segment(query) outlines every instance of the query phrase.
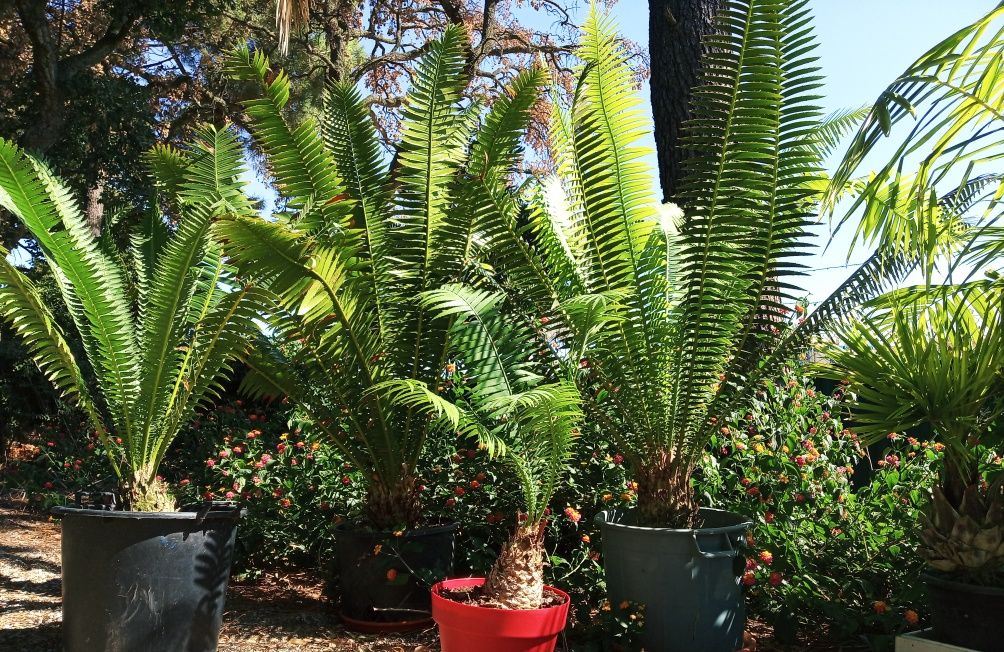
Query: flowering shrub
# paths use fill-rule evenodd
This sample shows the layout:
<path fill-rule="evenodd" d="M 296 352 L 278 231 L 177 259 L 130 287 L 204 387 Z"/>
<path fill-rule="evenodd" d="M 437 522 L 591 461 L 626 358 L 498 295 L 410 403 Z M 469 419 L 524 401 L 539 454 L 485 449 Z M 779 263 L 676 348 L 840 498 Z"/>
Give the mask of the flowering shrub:
<path fill-rule="evenodd" d="M 704 460 L 704 474 L 698 485 L 707 502 L 751 516 L 755 524 L 747 539 L 748 555 L 742 582 L 747 588 L 750 613 L 772 623 L 777 637 L 792 639 L 800 626 L 829 624 L 831 635 L 839 640 L 861 634 L 870 635 L 879 646 L 891 641 L 891 635 L 917 624 L 925 614 L 919 577 L 925 565 L 916 553 L 919 510 L 926 504 L 927 489 L 934 483 L 941 444 L 930 444 L 899 434 L 891 434 L 874 459 L 839 417 L 844 389 L 839 385 L 830 395 L 817 391 L 798 365 L 792 365 L 781 379 L 758 392 L 754 409 L 723 424 Z"/>

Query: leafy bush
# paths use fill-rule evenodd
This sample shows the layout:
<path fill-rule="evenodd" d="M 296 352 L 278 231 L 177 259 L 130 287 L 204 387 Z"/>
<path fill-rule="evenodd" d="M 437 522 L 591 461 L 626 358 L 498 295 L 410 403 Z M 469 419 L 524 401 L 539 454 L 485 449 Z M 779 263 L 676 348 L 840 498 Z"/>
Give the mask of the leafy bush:
<path fill-rule="evenodd" d="M 864 634 L 880 645 L 895 633 L 917 623 L 925 614 L 919 578 L 924 562 L 917 554 L 918 512 L 927 504 L 927 490 L 935 480 L 934 465 L 943 447 L 891 432 L 872 466 L 868 451 L 854 432 L 839 419 L 845 392 L 841 384 L 829 395 L 817 390 L 800 365 L 790 364 L 782 377 L 758 392 L 754 409 L 722 424 L 705 459 L 698 489 L 710 503 L 751 516 L 755 524 L 748 538 L 748 560 L 742 582 L 747 586 L 750 613 L 771 622 L 779 639 L 793 639 L 801 627 L 826 625 L 838 641 Z"/>

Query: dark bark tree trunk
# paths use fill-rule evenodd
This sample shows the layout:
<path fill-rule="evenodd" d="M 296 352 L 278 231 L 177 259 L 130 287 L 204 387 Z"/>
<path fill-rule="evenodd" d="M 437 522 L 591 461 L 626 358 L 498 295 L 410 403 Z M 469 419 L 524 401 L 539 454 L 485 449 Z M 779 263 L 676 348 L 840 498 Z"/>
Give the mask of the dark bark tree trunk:
<path fill-rule="evenodd" d="M 724 4 L 724 0 L 649 0 L 649 46 L 651 61 L 651 93 L 660 180 L 663 193 L 663 201 L 673 201 L 682 175 L 682 164 L 688 153 L 679 146 L 681 127 L 690 116 L 691 91 L 699 82 L 701 57 L 703 50 L 702 39 L 714 29 L 714 16 Z"/>

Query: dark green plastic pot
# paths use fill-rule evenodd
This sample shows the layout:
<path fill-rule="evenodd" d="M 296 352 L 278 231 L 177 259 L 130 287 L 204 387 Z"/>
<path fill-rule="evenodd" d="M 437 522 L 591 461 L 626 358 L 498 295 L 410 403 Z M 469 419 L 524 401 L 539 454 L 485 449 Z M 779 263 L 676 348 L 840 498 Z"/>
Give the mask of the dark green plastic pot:
<path fill-rule="evenodd" d="M 608 596 L 614 606 L 625 600 L 645 605 L 642 641 L 645 649 L 662 652 L 733 652 L 741 647 L 745 621 L 744 600 L 741 577 L 745 561 L 739 551 L 744 533 L 752 524 L 746 516 L 719 510 L 701 509 L 704 527 L 696 529 L 653 528 L 634 526 L 632 510 L 609 510 L 597 515 L 596 520 L 601 524 L 604 566 Z"/>
<path fill-rule="evenodd" d="M 447 577 L 452 570 L 454 554 L 454 541 L 458 523 L 405 531 L 400 535 L 344 526 L 336 530 L 336 561 L 343 619 L 350 628 L 369 631 L 371 627 L 360 627 L 357 623 L 397 623 L 404 632 L 420 622 L 431 625 L 431 586 Z"/>
<path fill-rule="evenodd" d="M 61 518 L 62 544 L 63 648 L 66 652 L 211 652 L 216 651 L 240 510 L 231 503 L 215 503 L 197 511 L 163 512 L 120 512 L 72 507 L 56 507 L 51 511 Z"/>
<path fill-rule="evenodd" d="M 1004 614 L 1004 588 L 969 584 L 931 573 L 924 575 L 930 602 L 935 639 L 942 642 L 981 652 L 1004 652 L 1004 630 L 1001 619 Z"/>

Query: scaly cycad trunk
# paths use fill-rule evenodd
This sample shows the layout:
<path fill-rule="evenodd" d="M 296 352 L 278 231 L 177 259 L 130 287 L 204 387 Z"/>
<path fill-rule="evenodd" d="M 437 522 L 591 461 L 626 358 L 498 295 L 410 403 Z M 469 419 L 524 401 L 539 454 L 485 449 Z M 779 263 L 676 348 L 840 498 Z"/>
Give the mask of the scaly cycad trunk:
<path fill-rule="evenodd" d="M 651 460 L 639 467 L 637 476 L 638 488 L 638 499 L 637 512 L 639 525 L 653 527 L 691 528 L 698 525 L 698 505 L 690 484 L 691 470 L 688 465 L 679 463 L 665 452 L 653 456 Z"/>
<path fill-rule="evenodd" d="M 528 525 L 524 524 L 518 525 L 515 532 L 503 548 L 484 585 L 484 597 L 506 609 L 538 609 L 542 606 L 544 587 L 543 574 L 544 552 L 543 540 L 544 530 L 544 521 Z"/>
<path fill-rule="evenodd" d="M 371 525 L 376 529 L 385 530 L 409 529 L 417 526 L 421 518 L 421 507 L 419 483 L 416 477 L 409 473 L 405 473 L 393 484 L 387 484 L 376 476 L 370 483 L 366 500 L 366 515 Z"/>

